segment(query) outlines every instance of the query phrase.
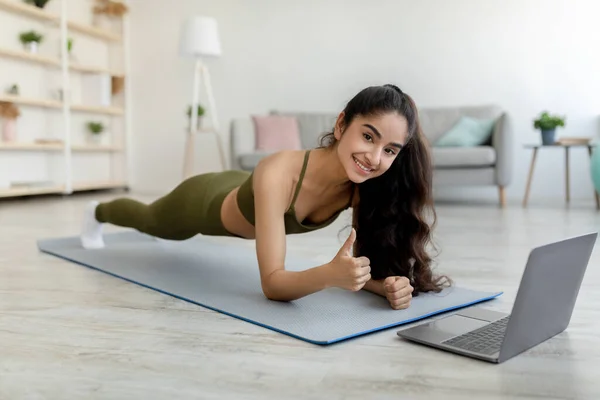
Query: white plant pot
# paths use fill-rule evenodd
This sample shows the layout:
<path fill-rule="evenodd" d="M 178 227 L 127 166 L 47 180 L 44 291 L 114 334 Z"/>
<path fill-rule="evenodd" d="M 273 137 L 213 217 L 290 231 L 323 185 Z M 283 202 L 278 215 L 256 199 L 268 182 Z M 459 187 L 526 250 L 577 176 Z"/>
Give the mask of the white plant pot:
<path fill-rule="evenodd" d="M 37 54 L 38 52 L 38 42 L 29 42 L 25 44 L 25 47 L 26 51 L 32 54 Z"/>
<path fill-rule="evenodd" d="M 103 135 L 101 134 L 88 133 L 87 138 L 88 143 L 93 145 L 97 145 L 101 144 Z"/>

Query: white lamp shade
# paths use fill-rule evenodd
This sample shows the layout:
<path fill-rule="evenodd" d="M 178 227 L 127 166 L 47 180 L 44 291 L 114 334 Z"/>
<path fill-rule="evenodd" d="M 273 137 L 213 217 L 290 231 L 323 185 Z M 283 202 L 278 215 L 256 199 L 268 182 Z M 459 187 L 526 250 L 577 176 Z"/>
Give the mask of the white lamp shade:
<path fill-rule="evenodd" d="M 187 19 L 182 28 L 180 42 L 180 51 L 181 55 L 190 57 L 213 56 L 217 56 L 221 55 L 221 48 L 218 31 L 217 21 L 211 17 L 195 16 Z"/>

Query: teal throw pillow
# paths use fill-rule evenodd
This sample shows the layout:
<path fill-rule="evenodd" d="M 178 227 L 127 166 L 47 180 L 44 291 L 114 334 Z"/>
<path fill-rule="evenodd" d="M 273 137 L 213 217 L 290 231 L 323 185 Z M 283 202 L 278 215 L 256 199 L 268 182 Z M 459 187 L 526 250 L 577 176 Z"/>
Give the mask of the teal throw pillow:
<path fill-rule="evenodd" d="M 450 130 L 445 133 L 435 142 L 434 146 L 445 147 L 466 147 L 482 145 L 488 140 L 492 133 L 495 121 L 492 119 L 477 119 L 465 116 L 463 116 Z"/>

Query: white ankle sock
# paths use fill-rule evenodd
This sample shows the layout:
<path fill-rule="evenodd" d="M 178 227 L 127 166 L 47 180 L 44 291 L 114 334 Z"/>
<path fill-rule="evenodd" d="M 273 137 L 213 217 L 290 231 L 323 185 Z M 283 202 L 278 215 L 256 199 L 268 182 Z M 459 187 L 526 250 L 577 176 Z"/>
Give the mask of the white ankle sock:
<path fill-rule="evenodd" d="M 96 208 L 100 202 L 95 201 L 91 201 L 86 207 L 83 222 L 81 237 L 80 237 L 82 246 L 87 249 L 103 248 L 104 244 L 102 234 L 102 224 L 96 220 L 95 213 Z"/>

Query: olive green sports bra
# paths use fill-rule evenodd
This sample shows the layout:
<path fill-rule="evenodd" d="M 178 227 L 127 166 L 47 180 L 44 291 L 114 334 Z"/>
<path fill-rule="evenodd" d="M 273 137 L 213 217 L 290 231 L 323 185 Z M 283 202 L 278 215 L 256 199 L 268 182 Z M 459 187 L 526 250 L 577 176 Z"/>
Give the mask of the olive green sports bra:
<path fill-rule="evenodd" d="M 334 222 L 344 210 L 348 209 L 352 203 L 352 197 L 347 206 L 338 211 L 325 221 L 319 224 L 304 223 L 304 221 L 298 221 L 296 216 L 295 207 L 295 203 L 299 193 L 306 170 L 310 149 L 305 153 L 304 162 L 295 191 L 291 205 L 284 214 L 285 228 L 286 234 L 304 233 L 323 228 Z M 246 181 L 240 186 L 236 197 L 240 211 L 251 224 L 255 226 L 255 219 L 254 196 L 252 182 L 253 172 Z"/>

